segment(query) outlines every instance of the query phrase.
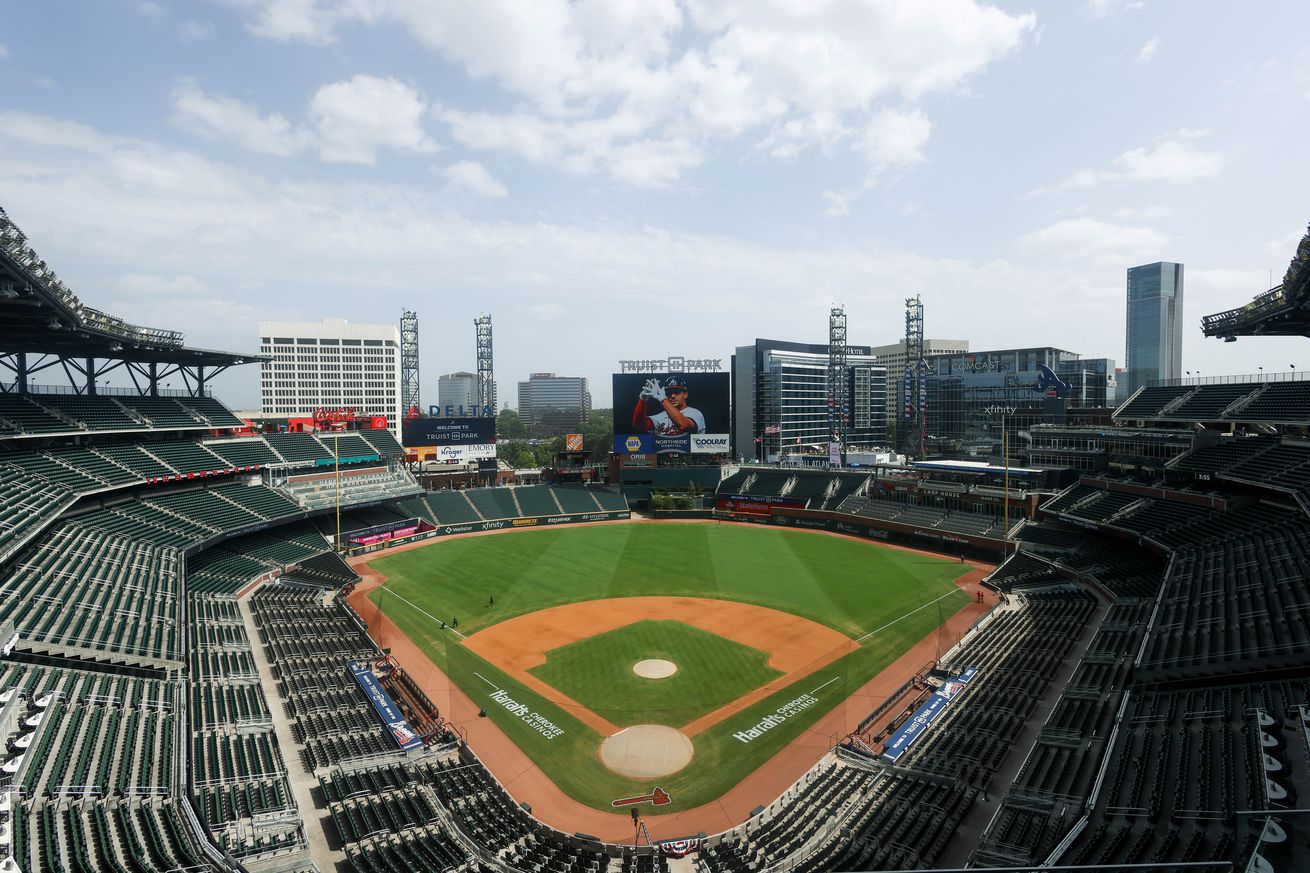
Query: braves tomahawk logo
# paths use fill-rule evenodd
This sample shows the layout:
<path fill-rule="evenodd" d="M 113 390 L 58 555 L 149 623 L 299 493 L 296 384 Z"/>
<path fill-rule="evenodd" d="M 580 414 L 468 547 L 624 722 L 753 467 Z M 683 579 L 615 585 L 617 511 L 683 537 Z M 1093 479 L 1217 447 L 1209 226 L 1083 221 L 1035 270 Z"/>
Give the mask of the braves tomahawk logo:
<path fill-rule="evenodd" d="M 655 787 L 650 794 L 619 799 L 612 801 L 612 806 L 618 808 L 648 802 L 655 806 L 662 806 L 671 803 L 672 796 L 659 787 Z"/>

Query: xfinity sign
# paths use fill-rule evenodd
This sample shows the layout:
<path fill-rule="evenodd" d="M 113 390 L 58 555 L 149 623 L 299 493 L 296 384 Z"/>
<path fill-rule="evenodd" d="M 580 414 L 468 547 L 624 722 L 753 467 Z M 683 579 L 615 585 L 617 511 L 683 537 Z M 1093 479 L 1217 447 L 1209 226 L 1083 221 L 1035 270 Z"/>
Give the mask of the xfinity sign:
<path fill-rule="evenodd" d="M 719 454 L 726 453 L 730 450 L 729 434 L 690 434 L 690 452 L 694 454 Z"/>

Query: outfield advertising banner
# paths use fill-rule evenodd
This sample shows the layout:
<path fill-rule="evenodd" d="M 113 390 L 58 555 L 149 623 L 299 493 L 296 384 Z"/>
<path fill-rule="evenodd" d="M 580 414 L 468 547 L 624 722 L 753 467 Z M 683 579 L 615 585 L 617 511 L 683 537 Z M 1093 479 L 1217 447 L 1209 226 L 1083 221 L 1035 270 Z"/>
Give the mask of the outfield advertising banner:
<path fill-rule="evenodd" d="M 487 417 L 465 418 L 447 418 L 421 417 L 402 421 L 402 442 L 405 447 L 438 447 L 453 446 L 494 445 L 496 441 L 495 427 L 496 419 Z"/>
<path fill-rule="evenodd" d="M 730 427 L 730 373 L 622 373 L 613 375 L 615 453 L 715 453 L 728 451 L 726 436 Z M 721 437 L 725 440 L 721 446 L 708 440 Z M 706 438 L 696 443 L 692 442 L 695 435 Z"/>
<path fill-rule="evenodd" d="M 721 434 L 710 433 L 706 434 L 690 434 L 690 453 L 695 454 L 727 454 L 730 449 L 730 436 L 725 433 Z"/>

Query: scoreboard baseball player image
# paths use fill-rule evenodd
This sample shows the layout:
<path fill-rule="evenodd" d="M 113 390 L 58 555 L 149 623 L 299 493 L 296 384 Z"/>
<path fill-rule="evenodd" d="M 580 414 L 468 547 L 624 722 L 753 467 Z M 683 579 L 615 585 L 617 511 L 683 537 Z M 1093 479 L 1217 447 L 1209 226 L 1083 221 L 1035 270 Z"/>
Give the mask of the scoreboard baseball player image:
<path fill-rule="evenodd" d="M 687 405 L 688 388 L 682 377 L 670 376 L 661 384 L 657 378 L 648 379 L 641 389 L 632 417 L 633 432 L 672 435 L 703 433 L 705 429 L 704 415 L 697 409 Z"/>

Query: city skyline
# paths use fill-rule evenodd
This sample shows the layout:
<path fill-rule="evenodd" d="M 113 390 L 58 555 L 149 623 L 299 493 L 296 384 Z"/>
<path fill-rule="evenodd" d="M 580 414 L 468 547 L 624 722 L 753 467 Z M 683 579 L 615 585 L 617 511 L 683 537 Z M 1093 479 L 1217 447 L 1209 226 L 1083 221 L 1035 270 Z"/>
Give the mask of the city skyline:
<path fill-rule="evenodd" d="M 1310 8 L 1289 2 L 1243 8 L 1239 29 L 1213 4 L 1090 2 L 1037 8 L 1017 3 L 832 3 L 802 11 L 777 3 L 534 4 L 533 9 L 251 0 L 174 5 L 112 0 L 69 3 L 73 14 L 55 16 L 43 5 L 16 6 L 0 26 L 0 73 L 11 86 L 0 104 L 0 202 L 39 252 L 86 303 L 138 323 L 185 331 L 189 345 L 254 353 L 258 320 L 398 323 L 402 308 L 419 312 L 424 403 L 434 403 L 437 375 L 476 367 L 472 317 L 496 316 L 496 378 L 507 385 L 540 370 L 586 375 L 604 408 L 618 360 L 675 356 L 722 358 L 756 338 L 822 343 L 830 305 L 846 307 L 851 342 L 885 346 L 901 339 L 905 297 L 923 295 L 926 335 L 966 337 L 974 348 L 1059 347 L 1090 357 L 1124 357 L 1123 271 L 1156 260 L 1188 264 L 1182 347 L 1187 369 L 1207 376 L 1310 368 L 1304 342 L 1286 338 L 1227 344 L 1201 338 L 1200 316 L 1244 304 L 1283 273 L 1310 216 L 1282 191 L 1306 190 L 1310 172 L 1296 149 L 1310 130 L 1310 54 L 1299 43 Z M 238 408 L 258 405 L 258 367 L 224 373 L 214 391 Z"/>

